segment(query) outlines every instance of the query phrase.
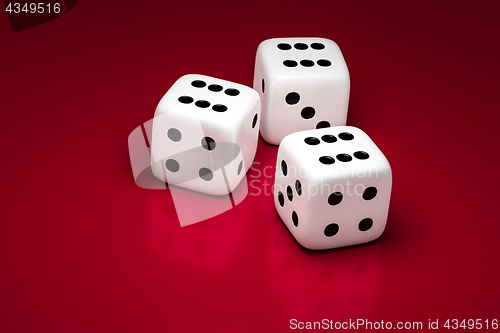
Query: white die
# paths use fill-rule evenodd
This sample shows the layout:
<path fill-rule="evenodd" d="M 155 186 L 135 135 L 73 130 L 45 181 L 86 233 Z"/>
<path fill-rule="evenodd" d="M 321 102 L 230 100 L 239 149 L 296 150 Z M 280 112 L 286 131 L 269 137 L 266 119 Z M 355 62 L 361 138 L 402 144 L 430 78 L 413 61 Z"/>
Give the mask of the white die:
<path fill-rule="evenodd" d="M 263 138 L 269 143 L 277 145 L 286 135 L 299 131 L 323 127 L 346 125 L 350 86 L 349 72 L 339 47 L 332 40 L 321 38 L 276 38 L 264 41 L 259 46 L 257 52 L 253 88 L 260 93 L 262 104 L 261 133 Z"/>
<path fill-rule="evenodd" d="M 157 106 L 153 123 L 151 143 L 151 159 L 152 171 L 155 177 L 170 184 L 209 194 L 218 195 L 228 194 L 236 188 L 253 162 L 258 140 L 259 120 L 261 107 L 259 95 L 252 89 L 243 85 L 203 75 L 188 74 L 178 79 L 163 97 Z"/>
<path fill-rule="evenodd" d="M 392 183 L 392 175 L 390 166 L 384 155 L 368 136 L 360 129 L 348 125 L 328 128 L 304 131 L 291 134 L 285 137 L 280 144 L 278 152 L 274 193 L 276 208 L 281 218 L 295 239 L 304 247 L 316 250 L 333 248 L 369 242 L 379 237 L 384 231 L 387 219 Z"/>

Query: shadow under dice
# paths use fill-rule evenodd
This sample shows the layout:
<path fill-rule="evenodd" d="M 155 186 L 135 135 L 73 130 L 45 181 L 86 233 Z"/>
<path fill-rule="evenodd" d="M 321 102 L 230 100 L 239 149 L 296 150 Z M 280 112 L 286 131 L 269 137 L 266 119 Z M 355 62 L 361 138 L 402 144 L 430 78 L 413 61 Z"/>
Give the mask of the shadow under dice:
<path fill-rule="evenodd" d="M 223 195 L 232 192 L 239 184 L 251 165 L 255 155 L 258 138 L 260 107 L 260 98 L 253 89 L 239 84 L 206 76 L 189 74 L 182 77 L 173 85 L 158 104 L 153 122 L 151 145 L 151 164 L 154 177 L 174 185 L 212 195 Z"/>
<path fill-rule="evenodd" d="M 322 38 L 277 38 L 266 40 L 260 44 L 257 51 L 253 87 L 260 95 L 262 102 L 261 134 L 267 142 L 277 145 L 286 135 L 299 131 L 317 128 L 345 125 L 346 121 L 349 96 L 350 84 L 348 69 L 338 45 L 330 40 Z"/>
<path fill-rule="evenodd" d="M 298 132 L 285 137 L 281 143 L 278 152 L 274 193 L 275 197 L 275 205 L 279 215 L 295 239 L 304 247 L 317 250 L 333 248 L 369 242 L 379 237 L 384 231 L 387 219 L 392 183 L 392 175 L 390 166 L 384 155 L 368 136 L 358 128 L 346 126 L 328 128 Z"/>

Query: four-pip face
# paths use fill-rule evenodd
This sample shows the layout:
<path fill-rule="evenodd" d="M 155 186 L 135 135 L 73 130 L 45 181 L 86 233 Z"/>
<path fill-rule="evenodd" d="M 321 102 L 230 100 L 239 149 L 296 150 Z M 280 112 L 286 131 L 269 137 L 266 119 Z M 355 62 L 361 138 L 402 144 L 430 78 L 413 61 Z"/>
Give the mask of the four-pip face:
<path fill-rule="evenodd" d="M 253 87 L 261 95 L 262 107 L 261 134 L 266 141 L 277 146 L 285 136 L 298 131 L 333 126 L 346 125 L 346 120 L 349 96 L 350 82 L 348 70 L 339 47 L 332 40 L 321 38 L 278 38 L 266 40 L 260 44 L 257 51 Z"/>

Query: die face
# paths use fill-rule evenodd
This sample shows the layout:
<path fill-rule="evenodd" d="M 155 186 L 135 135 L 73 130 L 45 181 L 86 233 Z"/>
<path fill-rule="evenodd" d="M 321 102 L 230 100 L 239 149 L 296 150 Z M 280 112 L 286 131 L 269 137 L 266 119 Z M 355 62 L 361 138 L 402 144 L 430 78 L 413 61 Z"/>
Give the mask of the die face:
<path fill-rule="evenodd" d="M 345 125 L 349 98 L 350 82 L 348 70 L 339 48 L 333 41 L 322 38 L 277 38 L 264 41 L 259 46 L 257 53 L 253 88 L 260 93 L 262 104 L 262 115 L 261 134 L 266 141 L 273 144 L 279 144 L 283 137 L 293 132 L 327 126 Z"/>
<path fill-rule="evenodd" d="M 156 164 L 155 169 L 157 172 L 161 172 L 163 177 L 169 184 L 194 190 L 205 193 L 217 195 L 221 195 L 229 193 L 236 187 L 243 177 L 243 159 L 241 151 L 237 145 L 233 143 L 223 142 L 212 143 L 212 144 L 184 151 L 167 157 Z"/>
<path fill-rule="evenodd" d="M 260 98 L 253 89 L 231 82 L 200 75 L 187 75 L 180 78 L 165 95 L 158 105 L 153 122 L 151 150 L 151 162 L 153 174 L 159 179 L 170 184 L 213 195 L 227 194 L 236 188 L 253 162 L 257 145 L 260 113 Z"/>
<path fill-rule="evenodd" d="M 316 80 L 303 80 L 278 81 L 270 90 L 268 95 L 273 96 L 265 101 L 267 113 L 263 114 L 265 118 L 261 128 L 261 132 L 265 140 L 270 143 L 279 144 L 286 135 L 300 131 L 312 129 L 325 126 L 336 126 L 345 125 L 347 116 L 348 98 L 349 94 L 348 85 L 330 80 L 326 79 L 320 81 Z"/>
<path fill-rule="evenodd" d="M 293 196 L 291 202 L 288 198 L 288 190 L 283 191 L 285 198 L 283 208 L 280 204 L 278 198 L 276 205 L 281 218 L 296 240 L 303 246 L 309 249 L 318 250 L 336 248 L 369 242 L 378 238 L 384 231 L 387 219 L 389 198 L 390 198 L 390 186 L 381 179 L 368 179 L 362 182 L 356 182 L 353 187 L 345 183 L 325 184 L 322 191 L 302 180 L 302 194 L 298 196 L 293 183 L 282 183 L 283 188 L 291 187 Z M 377 194 L 372 200 L 366 200 L 362 197 L 364 192 L 369 193 L 372 188 L 377 189 Z M 337 193 L 341 193 L 341 200 L 337 199 Z M 358 191 L 354 191 L 354 186 Z"/>
<path fill-rule="evenodd" d="M 216 135 L 211 135 L 218 140 L 208 140 L 208 136 L 201 140 L 197 147 L 189 149 L 177 149 L 177 153 L 172 153 L 173 149 L 168 149 L 178 144 L 182 145 L 182 139 L 178 142 L 166 142 L 163 146 L 158 144 L 159 140 L 156 140 L 156 144 L 152 145 L 152 173 L 159 179 L 173 185 L 208 194 L 215 195 L 224 195 L 233 191 L 245 176 L 245 164 L 240 146 L 234 143 L 221 141 Z M 175 127 L 183 128 L 180 125 Z M 203 132 L 204 136 L 208 132 Z M 195 130 L 190 133 L 196 133 Z"/>
<path fill-rule="evenodd" d="M 276 80 L 292 80 L 297 78 L 298 76 L 305 79 L 329 79 L 343 81 L 348 75 L 348 70 L 340 50 L 337 44 L 329 39 L 321 38 L 274 38 L 262 42 L 259 46 L 257 52 L 257 56 L 262 62 L 264 72 Z"/>
<path fill-rule="evenodd" d="M 250 112 L 256 109 L 256 105 L 260 105 L 260 98 L 256 92 L 252 89 L 243 85 L 203 75 L 189 74 L 178 79 L 160 101 L 155 112 L 155 116 L 167 113 L 181 114 L 184 119 L 189 119 L 200 122 L 204 126 L 213 126 L 226 133 L 231 133 L 250 116 Z"/>
<path fill-rule="evenodd" d="M 281 144 L 280 149 L 293 151 L 295 156 L 299 157 L 299 167 L 309 180 L 316 183 L 324 182 L 325 180 L 333 181 L 351 178 L 364 178 L 374 175 L 383 175 L 390 170 L 390 166 L 384 155 L 367 134 L 358 128 L 350 126 L 336 126 L 322 129 L 303 131 L 291 134 L 284 138 Z"/>
<path fill-rule="evenodd" d="M 281 218 L 296 240 L 303 246 L 310 249 L 327 249 L 369 242 L 379 237 L 385 229 L 392 185 L 392 176 L 390 166 L 382 153 L 365 133 L 354 127 L 343 126 L 318 130 L 299 132 L 286 137 L 280 146 L 278 154 L 275 188 L 275 204 Z M 321 156 L 333 156 L 334 163 L 324 164 L 318 161 Z M 346 163 L 336 159 L 337 155 L 348 153 L 354 158 L 347 162 L 348 158 L 340 156 Z M 353 157 L 353 152 L 360 151 L 360 146 L 367 155 L 356 154 L 363 159 Z M 294 184 L 301 183 L 299 195 Z M 287 165 L 287 171 L 283 172 L 283 164 Z M 279 197 L 281 189 L 284 200 Z M 329 167 L 327 171 L 323 170 L 324 166 Z M 306 143 L 307 149 L 300 145 Z M 308 141 L 315 144 L 308 144 L 303 141 Z"/>

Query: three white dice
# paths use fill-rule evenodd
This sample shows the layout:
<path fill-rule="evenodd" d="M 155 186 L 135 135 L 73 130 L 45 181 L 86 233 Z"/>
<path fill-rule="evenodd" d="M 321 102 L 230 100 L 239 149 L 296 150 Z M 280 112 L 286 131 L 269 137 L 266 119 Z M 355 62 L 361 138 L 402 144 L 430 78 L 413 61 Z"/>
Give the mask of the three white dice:
<path fill-rule="evenodd" d="M 348 70 L 339 48 L 333 41 L 321 38 L 277 38 L 264 41 L 258 47 L 255 66 L 254 89 L 235 83 L 201 75 L 185 75 L 176 82 L 158 104 L 153 123 L 151 143 L 151 162 L 153 174 L 159 179 L 174 185 L 209 194 L 220 195 L 232 192 L 238 185 L 251 165 L 255 155 L 259 130 L 266 141 L 279 146 L 274 191 L 275 206 L 281 218 L 295 239 L 304 247 L 317 250 L 334 248 L 368 242 L 378 238 L 385 229 L 392 185 L 392 173 L 387 159 L 369 137 L 358 128 L 345 126 L 350 86 Z"/>
<path fill-rule="evenodd" d="M 320 38 L 276 38 L 264 41 L 259 45 L 256 57 L 253 88 L 260 93 L 262 104 L 261 133 L 264 140 L 277 146 L 285 136 L 298 131 L 346 124 L 350 85 L 349 73 L 345 61 L 337 44 L 328 39 Z"/>
<path fill-rule="evenodd" d="M 170 184 L 213 195 L 222 195 L 230 193 L 237 187 L 252 164 L 255 154 L 258 140 L 259 122 L 261 105 L 259 95 L 252 89 L 243 85 L 203 75 L 188 74 L 178 79 L 159 102 L 154 116 L 151 143 L 151 161 L 152 171 L 155 177 Z"/>
<path fill-rule="evenodd" d="M 335 127 L 299 132 L 286 136 L 281 143 L 278 152 L 274 191 L 275 206 L 281 218 L 295 239 L 304 247 L 316 250 L 333 248 L 369 242 L 379 237 L 385 229 L 392 185 L 392 175 L 390 166 L 384 155 L 368 136 L 360 129 L 348 126 Z"/>

